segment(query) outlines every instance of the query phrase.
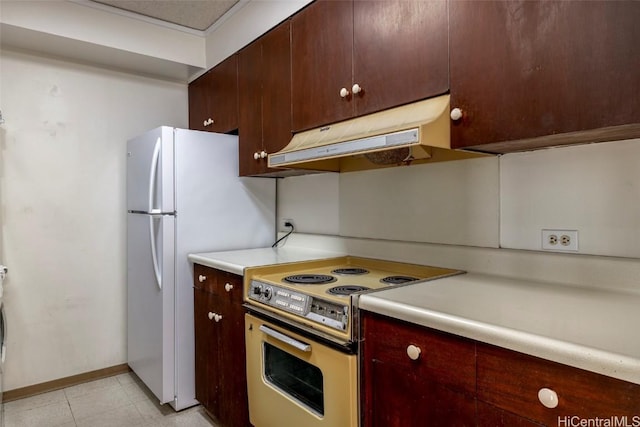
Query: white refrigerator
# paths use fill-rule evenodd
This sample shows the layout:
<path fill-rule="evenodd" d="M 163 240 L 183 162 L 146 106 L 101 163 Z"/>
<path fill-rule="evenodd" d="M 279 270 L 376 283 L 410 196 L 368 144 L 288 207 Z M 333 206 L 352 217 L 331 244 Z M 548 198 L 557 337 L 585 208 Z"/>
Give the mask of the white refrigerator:
<path fill-rule="evenodd" d="M 197 404 L 195 397 L 193 293 L 193 270 L 187 257 L 189 253 L 228 250 L 271 246 L 275 236 L 275 179 L 238 178 L 238 136 L 163 127 L 159 127 L 127 142 L 127 363 L 162 403 L 169 403 L 177 411 Z"/>

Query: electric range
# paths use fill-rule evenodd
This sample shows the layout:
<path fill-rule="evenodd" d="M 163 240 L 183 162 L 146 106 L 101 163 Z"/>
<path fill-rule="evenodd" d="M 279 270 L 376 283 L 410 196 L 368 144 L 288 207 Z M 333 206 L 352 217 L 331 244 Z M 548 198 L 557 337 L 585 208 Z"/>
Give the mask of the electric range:
<path fill-rule="evenodd" d="M 357 329 L 354 325 L 354 315 L 359 295 L 392 287 L 407 285 L 462 273 L 461 271 L 436 267 L 349 256 L 321 260 L 300 262 L 262 267 L 248 268 L 245 272 L 244 298 L 246 307 L 250 310 L 282 320 L 294 326 L 344 346 L 354 342 Z"/>

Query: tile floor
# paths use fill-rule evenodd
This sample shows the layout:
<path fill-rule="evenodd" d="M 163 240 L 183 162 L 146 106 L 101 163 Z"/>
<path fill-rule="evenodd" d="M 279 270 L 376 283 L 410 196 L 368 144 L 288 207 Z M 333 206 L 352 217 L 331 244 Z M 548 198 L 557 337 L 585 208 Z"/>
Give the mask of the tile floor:
<path fill-rule="evenodd" d="M 158 405 L 157 400 L 132 372 L 119 375 L 5 403 L 5 427 L 160 427 L 215 427 L 214 423 L 204 412 L 200 405 L 177 413 L 168 405 Z"/>

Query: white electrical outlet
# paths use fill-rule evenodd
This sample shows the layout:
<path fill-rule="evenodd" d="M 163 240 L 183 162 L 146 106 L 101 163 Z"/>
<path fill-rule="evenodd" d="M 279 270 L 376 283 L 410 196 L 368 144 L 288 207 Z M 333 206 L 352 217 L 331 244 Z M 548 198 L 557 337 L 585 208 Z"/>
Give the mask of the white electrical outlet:
<path fill-rule="evenodd" d="M 293 219 L 289 218 L 282 218 L 281 220 L 280 227 L 280 231 L 290 231 L 291 229 L 291 227 L 289 227 L 284 224 L 289 223 L 293 225 L 294 223 Z"/>
<path fill-rule="evenodd" d="M 578 252 L 578 230 L 552 229 L 542 229 L 541 238 L 541 246 L 543 250 L 565 252 Z"/>

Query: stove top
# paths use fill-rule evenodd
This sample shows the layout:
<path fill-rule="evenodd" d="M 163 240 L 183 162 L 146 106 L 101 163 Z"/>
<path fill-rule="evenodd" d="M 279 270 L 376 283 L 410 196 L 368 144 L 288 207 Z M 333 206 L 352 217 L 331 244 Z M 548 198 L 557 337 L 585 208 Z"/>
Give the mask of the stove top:
<path fill-rule="evenodd" d="M 360 294 L 461 273 L 459 271 L 435 267 L 373 259 L 346 256 L 322 260 L 249 268 L 245 272 L 245 285 L 244 294 L 246 303 L 284 318 L 347 341 L 352 339 L 352 309 L 357 303 L 357 298 Z"/>

